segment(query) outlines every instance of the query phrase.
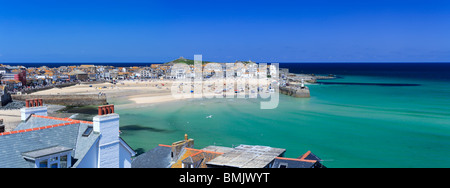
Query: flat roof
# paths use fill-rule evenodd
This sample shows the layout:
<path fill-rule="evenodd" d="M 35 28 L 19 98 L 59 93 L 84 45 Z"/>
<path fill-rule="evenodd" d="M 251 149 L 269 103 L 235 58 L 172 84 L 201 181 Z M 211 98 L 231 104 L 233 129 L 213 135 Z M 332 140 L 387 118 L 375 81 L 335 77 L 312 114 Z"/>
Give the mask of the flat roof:
<path fill-rule="evenodd" d="M 277 157 L 281 156 L 286 150 L 281 148 L 274 148 L 266 146 L 252 145 L 239 145 L 239 146 L 230 151 L 224 153 L 223 155 L 219 156 L 208 162 L 205 164 L 219 166 L 224 166 L 242 168 L 262 168 L 266 166 L 271 162 Z"/>
<path fill-rule="evenodd" d="M 63 146 L 51 146 L 53 147 L 42 148 L 44 149 L 39 149 L 27 152 L 22 153 L 22 156 L 29 158 L 34 159 L 50 155 L 64 152 L 73 150 L 72 148 L 68 148 Z"/>
<path fill-rule="evenodd" d="M 221 146 L 208 146 L 200 150 L 210 151 L 215 152 L 224 153 L 228 152 L 233 151 L 233 148 Z"/>

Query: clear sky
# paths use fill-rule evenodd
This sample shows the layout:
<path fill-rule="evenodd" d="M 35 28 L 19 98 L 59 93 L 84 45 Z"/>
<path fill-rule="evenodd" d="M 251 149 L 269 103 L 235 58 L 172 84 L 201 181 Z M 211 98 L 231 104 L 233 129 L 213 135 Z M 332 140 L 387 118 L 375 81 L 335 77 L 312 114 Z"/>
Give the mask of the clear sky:
<path fill-rule="evenodd" d="M 364 0 L 353 1 L 343 0 L 330 1 L 324 0 L 289 1 L 281 0 L 265 1 L 222 0 L 182 1 L 166 0 L 162 1 L 108 0 L 103 1 L 91 0 L 52 0 L 0 0 L 0 62 L 166 62 L 182 56 L 193 59 L 194 54 L 203 54 L 203 60 L 223 62 L 233 62 L 237 60 L 252 60 L 258 62 L 450 62 L 450 0 L 410 0 L 406 1 Z"/>

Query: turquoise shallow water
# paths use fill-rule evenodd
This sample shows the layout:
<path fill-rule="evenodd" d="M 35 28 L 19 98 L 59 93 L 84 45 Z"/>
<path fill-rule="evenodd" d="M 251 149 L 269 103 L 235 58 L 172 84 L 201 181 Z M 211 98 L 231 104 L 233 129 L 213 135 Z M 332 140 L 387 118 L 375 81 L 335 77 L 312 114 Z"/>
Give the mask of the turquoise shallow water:
<path fill-rule="evenodd" d="M 344 75 L 342 79 L 330 80 L 326 82 L 392 83 L 420 84 L 420 86 L 337 85 L 309 85 L 312 97 L 308 100 L 281 95 L 278 108 L 271 110 L 259 110 L 259 99 L 198 99 L 129 108 L 118 106 L 116 110 L 120 115 L 121 137 L 133 148 L 144 152 L 160 144 L 169 144 L 182 139 L 185 133 L 195 140 L 195 147 L 200 148 L 210 145 L 233 146 L 245 144 L 265 145 L 287 149 L 286 156 L 295 158 L 310 150 L 324 160 L 326 167 L 450 167 L 450 84 L 442 80 L 438 81 L 407 78 L 372 76 Z M 127 101 L 109 101 L 123 103 Z"/>

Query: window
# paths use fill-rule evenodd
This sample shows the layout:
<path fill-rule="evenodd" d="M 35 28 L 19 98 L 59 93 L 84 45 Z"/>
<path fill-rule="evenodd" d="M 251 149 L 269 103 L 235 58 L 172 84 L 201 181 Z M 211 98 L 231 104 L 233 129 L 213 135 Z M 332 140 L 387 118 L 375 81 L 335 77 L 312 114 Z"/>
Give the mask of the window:
<path fill-rule="evenodd" d="M 93 127 L 92 126 L 88 126 L 82 135 L 82 136 L 86 137 L 90 135 L 93 130 Z"/>
<path fill-rule="evenodd" d="M 39 162 L 39 168 L 47 168 L 48 162 L 49 161 L 46 160 Z"/>
<path fill-rule="evenodd" d="M 71 165 L 71 156 L 71 152 L 64 152 L 66 153 L 61 153 L 58 155 L 49 156 L 40 158 L 33 161 L 35 162 L 37 167 L 40 168 L 69 168 Z"/>
<path fill-rule="evenodd" d="M 58 161 L 58 157 L 53 157 L 48 160 L 51 162 Z"/>
<path fill-rule="evenodd" d="M 64 155 L 60 157 L 60 168 L 67 168 L 67 155 Z"/>
<path fill-rule="evenodd" d="M 288 166 L 288 164 L 286 163 L 280 163 L 279 166 L 279 168 L 287 168 Z"/>

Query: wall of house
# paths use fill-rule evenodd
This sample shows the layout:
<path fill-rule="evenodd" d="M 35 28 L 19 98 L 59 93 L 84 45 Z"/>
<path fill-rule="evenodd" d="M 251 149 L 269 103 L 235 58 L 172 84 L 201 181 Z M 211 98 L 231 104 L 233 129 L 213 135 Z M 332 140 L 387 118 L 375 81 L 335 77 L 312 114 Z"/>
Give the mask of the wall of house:
<path fill-rule="evenodd" d="M 93 145 L 86 154 L 84 158 L 80 160 L 83 160 L 78 164 L 77 168 L 97 168 L 98 166 L 98 159 L 99 153 L 98 155 L 99 147 L 99 142 L 95 142 L 97 143 Z"/>
<path fill-rule="evenodd" d="M 131 155 L 127 150 L 122 144 L 120 144 L 119 159 L 119 168 L 131 168 Z"/>
<path fill-rule="evenodd" d="M 115 142 L 107 145 L 100 146 L 100 151 L 99 155 L 100 163 L 100 168 L 119 168 L 119 148 L 120 150 L 119 142 Z"/>

